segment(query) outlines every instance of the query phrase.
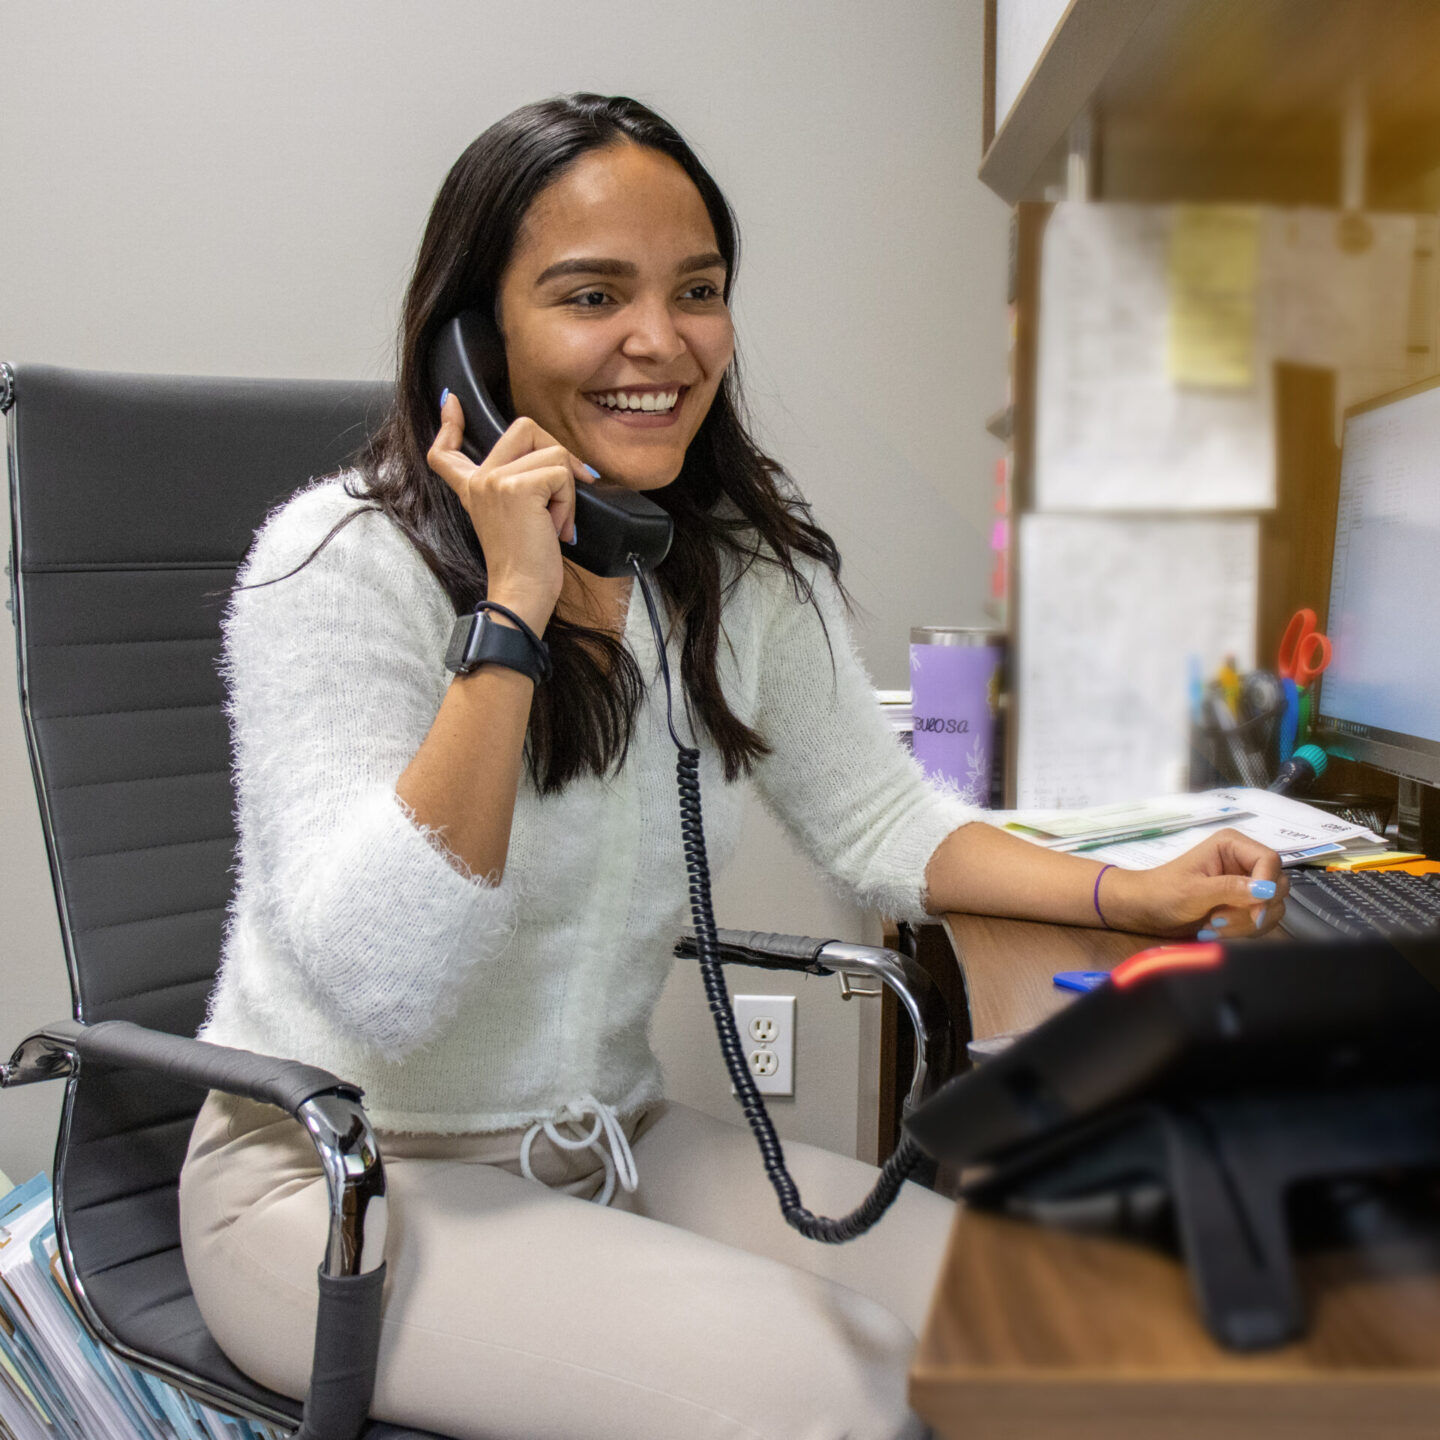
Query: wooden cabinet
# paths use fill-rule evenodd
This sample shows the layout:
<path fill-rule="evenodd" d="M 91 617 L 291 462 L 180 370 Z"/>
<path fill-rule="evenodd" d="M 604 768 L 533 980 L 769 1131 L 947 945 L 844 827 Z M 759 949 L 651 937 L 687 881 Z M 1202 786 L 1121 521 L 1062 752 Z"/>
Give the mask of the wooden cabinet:
<path fill-rule="evenodd" d="M 1033 3 L 987 0 L 985 151 L 979 175 L 1008 202 L 1045 198 L 1046 187 L 1064 183 L 1072 121 L 1089 113 L 1097 198 L 1146 200 L 1217 199 L 1339 205 L 1346 108 L 1357 104 L 1363 112 L 1368 186 L 1356 203 L 1377 208 L 1413 208 L 1426 176 L 1440 164 L 1440 85 L 1435 84 L 1435 63 L 1440 54 L 1440 8 L 1426 0 L 1075 0 L 1066 7 L 1013 106 L 996 123 L 994 66 L 1006 32 L 1023 27 Z"/>

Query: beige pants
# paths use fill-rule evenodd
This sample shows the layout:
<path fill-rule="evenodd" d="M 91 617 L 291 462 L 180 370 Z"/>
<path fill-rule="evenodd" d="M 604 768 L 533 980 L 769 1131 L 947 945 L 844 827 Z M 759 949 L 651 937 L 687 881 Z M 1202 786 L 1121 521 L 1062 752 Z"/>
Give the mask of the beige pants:
<path fill-rule="evenodd" d="M 905 1404 L 905 1375 L 954 1213 L 952 1204 L 910 1184 L 871 1234 L 841 1247 L 808 1242 L 785 1226 L 749 1132 L 670 1103 L 628 1125 L 641 1183 L 606 1209 L 578 1196 L 598 1189 L 600 1164 L 592 1152 L 561 1152 L 541 1137 L 529 1158 L 543 1185 L 519 1175 L 520 1132 L 460 1137 L 381 1135 L 389 1193 L 388 1271 L 374 1415 L 457 1437 L 575 1440 L 708 1440 L 712 1437 L 824 1440 L 917 1436 L 925 1432 Z M 280 1393 L 302 1395 L 311 1361 L 317 1272 L 327 1233 L 327 1196 L 313 1148 L 299 1126 L 271 1107 L 211 1095 L 196 1123 L 180 1191 L 184 1256 L 202 1313 L 220 1345 L 242 1369 Z M 785 1153 L 809 1209 L 833 1215 L 848 1212 L 874 1183 L 874 1168 L 808 1146 L 790 1143 Z"/>

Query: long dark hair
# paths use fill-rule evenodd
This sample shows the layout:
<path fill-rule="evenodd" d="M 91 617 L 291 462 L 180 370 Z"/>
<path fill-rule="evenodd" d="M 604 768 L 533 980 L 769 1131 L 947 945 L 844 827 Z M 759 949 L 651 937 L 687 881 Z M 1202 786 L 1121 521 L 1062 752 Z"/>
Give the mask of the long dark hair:
<path fill-rule="evenodd" d="M 717 184 L 672 125 L 634 99 L 580 93 L 523 106 L 487 129 L 460 155 L 441 186 L 428 221 L 403 309 L 394 407 L 359 459 L 360 482 L 352 492 L 384 512 L 410 538 L 461 614 L 486 597 L 486 564 L 472 525 L 456 494 L 430 470 L 425 457 L 438 425 L 436 402 L 425 373 L 426 358 L 442 323 L 462 309 L 492 312 L 525 215 L 539 194 L 585 153 L 626 141 L 648 147 L 673 158 L 694 183 L 706 206 L 726 268 L 725 299 L 735 280 L 739 244 L 734 215 Z M 819 561 L 839 580 L 839 552 L 775 463 L 753 442 L 744 423 L 737 368 L 733 361 L 672 485 L 647 493 L 674 518 L 675 534 L 670 554 L 654 574 L 670 615 L 683 629 L 681 673 L 691 722 L 703 727 L 722 754 L 726 779 L 733 780 L 769 750 L 765 738 L 732 713 L 720 688 L 716 665 L 724 594 L 756 562 L 781 566 L 800 604 L 815 601 L 797 557 Z M 531 775 L 541 793 L 557 792 L 583 773 L 603 775 L 623 762 L 644 688 L 637 664 L 617 637 L 556 617 L 546 630 L 555 673 L 535 694 L 527 733 Z"/>

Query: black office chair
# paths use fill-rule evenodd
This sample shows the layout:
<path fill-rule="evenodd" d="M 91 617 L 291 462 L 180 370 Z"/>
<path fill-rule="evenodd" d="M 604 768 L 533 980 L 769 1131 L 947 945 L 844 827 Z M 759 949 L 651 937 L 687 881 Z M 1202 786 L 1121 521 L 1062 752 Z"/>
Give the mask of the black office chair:
<path fill-rule="evenodd" d="M 220 955 L 235 841 L 218 625 L 234 575 L 263 516 L 308 478 L 341 469 L 388 407 L 388 385 L 139 376 L 0 366 L 0 406 L 8 415 L 10 496 L 15 548 L 11 564 L 22 708 L 71 983 L 75 1017 L 29 1035 L 0 1070 L 0 1088 L 64 1075 L 67 1084 L 54 1173 L 57 1230 L 65 1273 L 87 1325 L 119 1357 L 175 1383 L 214 1407 L 285 1428 L 308 1440 L 443 1440 L 367 1419 L 379 1335 L 385 1195 L 383 1165 L 356 1086 L 317 1068 L 194 1041 Z M 179 1241 L 178 1179 L 194 1117 L 210 1088 L 280 1105 L 311 1133 L 330 1187 L 331 1228 L 318 1279 L 320 1298 L 311 1386 L 304 1405 L 260 1386 L 232 1366 L 207 1331 L 189 1287 Z M 893 988 L 917 1032 L 911 1103 L 952 1073 L 955 1034 L 935 986 L 913 960 L 889 951 L 797 937 L 721 933 L 726 960 L 821 974 L 877 977 Z"/>

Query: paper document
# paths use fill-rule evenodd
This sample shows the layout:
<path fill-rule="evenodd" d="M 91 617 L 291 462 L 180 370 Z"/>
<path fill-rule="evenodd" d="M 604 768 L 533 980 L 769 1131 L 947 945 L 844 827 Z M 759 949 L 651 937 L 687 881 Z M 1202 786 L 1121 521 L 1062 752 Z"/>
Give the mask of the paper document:
<path fill-rule="evenodd" d="M 1133 796 L 1173 792 L 1186 782 L 1189 751 L 1189 667 L 1212 674 L 1229 654 L 1243 670 L 1253 665 L 1259 532 L 1252 518 L 1113 518 L 1093 516 L 1026 515 L 1021 521 L 1019 551 L 1020 619 L 1015 670 L 1018 725 L 1018 801 L 1024 807 L 1068 807 L 1129 801 Z"/>
<path fill-rule="evenodd" d="M 1234 806 L 1217 804 L 1209 815 L 1201 815 L 1188 803 L 1180 806 L 1146 801 L 1141 803 L 1091 807 L 1078 810 L 1028 811 L 1023 818 L 1011 818 L 1003 822 L 1003 827 L 1048 848 L 1060 851 L 1072 851 L 1103 842 L 1112 842 L 1193 827 L 1204 819 L 1222 820 L 1238 812 Z"/>
<path fill-rule="evenodd" d="M 1181 856 L 1216 831 L 1229 827 L 1278 852 L 1284 862 L 1293 864 L 1327 855 L 1342 855 L 1353 843 L 1368 845 L 1384 842 L 1371 831 L 1291 798 L 1256 789 L 1236 788 L 1212 791 L 1190 797 L 1165 797 L 1159 802 L 1168 805 L 1187 799 L 1195 803 L 1197 813 L 1211 812 L 1217 804 L 1234 806 L 1238 815 L 1217 820 L 1205 819 L 1191 828 L 1154 837 L 1086 850 L 1087 857 L 1131 869 L 1153 868 Z"/>
<path fill-rule="evenodd" d="M 1082 203 L 1057 205 L 1049 219 L 1042 242 L 1037 373 L 1036 507 L 1041 510 L 1198 511 L 1269 509 L 1275 500 L 1271 366 L 1257 360 L 1257 325 L 1244 311 L 1244 222 L 1234 222 L 1222 262 L 1208 275 L 1195 255 L 1197 234 L 1181 234 L 1177 260 L 1171 265 L 1176 209 L 1168 206 Z M 1177 323 L 1172 315 L 1172 293 L 1183 297 Z M 1205 384 L 1176 383 L 1204 375 Z"/>
<path fill-rule="evenodd" d="M 1327 854 L 1349 853 L 1385 843 L 1371 831 L 1294 799 L 1258 789 L 1238 787 L 1191 794 L 1166 795 L 1132 806 L 1095 807 L 1066 812 L 1068 822 L 1049 810 L 989 811 L 987 822 L 1046 848 L 1061 849 L 1062 844 L 1046 838 L 1046 832 L 1062 826 L 1078 833 L 1091 833 L 1108 818 L 1127 812 L 1190 816 L 1190 823 L 1155 834 L 1086 847 L 1082 852 L 1089 858 L 1131 869 L 1154 868 L 1184 854 L 1215 832 L 1229 827 L 1278 852 L 1289 864 Z"/>
<path fill-rule="evenodd" d="M 1262 347 L 1275 359 L 1337 370 L 1337 407 L 1404 385 L 1413 375 L 1430 371 L 1429 334 L 1412 337 L 1414 290 L 1422 266 L 1417 258 L 1417 217 L 1398 213 L 1343 217 L 1331 210 L 1299 208 L 1267 211 L 1262 242 Z M 1368 241 L 1357 247 L 1351 237 L 1357 221 Z M 1411 349 L 1416 337 L 1425 343 Z"/>
<path fill-rule="evenodd" d="M 1275 502 L 1272 367 L 1278 361 L 1336 370 L 1336 410 L 1435 371 L 1435 217 L 1376 213 L 1345 215 L 1329 209 L 1069 203 L 1055 206 L 1042 239 L 1037 373 L 1035 497 L 1038 510 L 1179 511 L 1270 508 Z"/>

